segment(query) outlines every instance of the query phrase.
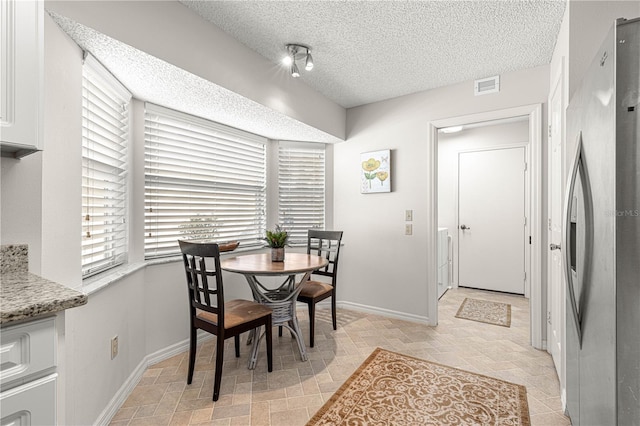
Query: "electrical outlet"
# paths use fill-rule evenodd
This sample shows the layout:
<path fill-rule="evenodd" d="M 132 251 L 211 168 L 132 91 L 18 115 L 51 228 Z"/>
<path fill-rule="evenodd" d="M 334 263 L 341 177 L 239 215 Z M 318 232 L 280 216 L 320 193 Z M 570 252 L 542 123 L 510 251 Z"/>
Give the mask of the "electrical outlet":
<path fill-rule="evenodd" d="M 113 359 L 117 356 L 118 352 L 118 337 L 116 334 L 111 340 L 111 359 Z"/>
<path fill-rule="evenodd" d="M 412 221 L 412 214 L 413 214 L 412 210 L 406 210 L 405 213 L 405 220 L 408 221 Z"/>
<path fill-rule="evenodd" d="M 405 235 L 412 235 L 412 224 L 406 224 L 405 227 Z"/>

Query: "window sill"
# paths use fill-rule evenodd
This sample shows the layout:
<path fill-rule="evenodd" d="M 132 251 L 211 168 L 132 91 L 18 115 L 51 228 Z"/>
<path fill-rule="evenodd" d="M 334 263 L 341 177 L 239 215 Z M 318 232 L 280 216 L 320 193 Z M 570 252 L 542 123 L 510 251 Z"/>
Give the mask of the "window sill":
<path fill-rule="evenodd" d="M 161 258 L 152 259 L 138 262 L 121 265 L 103 272 L 94 276 L 84 279 L 82 285 L 82 292 L 88 295 L 95 293 L 124 278 L 136 272 L 149 266 L 159 265 L 177 262 L 182 262 L 182 255 L 178 255 Z M 222 258 L 227 257 L 241 253 L 246 254 L 249 252 L 259 251 L 263 249 L 262 247 L 254 247 L 241 250 L 236 250 L 232 252 L 222 253 Z"/>
<path fill-rule="evenodd" d="M 146 267 L 147 262 L 135 262 L 121 265 L 94 276 L 84 279 L 82 285 L 82 290 L 85 294 L 90 295 L 97 292 L 106 287 Z"/>

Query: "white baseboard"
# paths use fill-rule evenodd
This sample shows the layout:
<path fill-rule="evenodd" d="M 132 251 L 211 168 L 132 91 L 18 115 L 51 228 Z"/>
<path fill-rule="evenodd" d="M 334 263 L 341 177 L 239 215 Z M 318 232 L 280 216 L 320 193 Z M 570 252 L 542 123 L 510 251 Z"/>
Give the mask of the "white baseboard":
<path fill-rule="evenodd" d="M 169 346 L 146 356 L 138 365 L 116 393 L 94 423 L 94 425 L 107 426 L 125 401 L 139 382 L 147 368 L 189 349 L 189 339 L 184 340 Z M 200 343 L 214 338 L 212 334 L 198 330 L 198 343 Z"/>
<path fill-rule="evenodd" d="M 134 370 L 127 380 L 126 380 L 94 423 L 94 425 L 107 426 L 138 383 L 142 377 L 147 367 L 146 357 Z"/>
<path fill-rule="evenodd" d="M 154 365 L 189 349 L 189 339 L 185 339 L 185 340 L 155 352 L 145 357 L 147 361 L 147 367 Z M 197 336 L 197 340 L 198 344 L 214 338 L 214 335 L 198 329 Z"/>
<path fill-rule="evenodd" d="M 349 302 L 341 301 L 343 302 L 337 302 L 337 307 L 373 314 L 419 323 L 429 325 L 429 318 L 425 316 L 421 316 L 382 308 L 365 305 Z"/>

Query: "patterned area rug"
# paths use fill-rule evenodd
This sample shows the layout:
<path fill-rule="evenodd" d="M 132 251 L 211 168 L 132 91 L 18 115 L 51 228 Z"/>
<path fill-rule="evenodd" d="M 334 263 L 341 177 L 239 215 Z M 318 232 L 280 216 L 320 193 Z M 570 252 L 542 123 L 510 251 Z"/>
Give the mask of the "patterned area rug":
<path fill-rule="evenodd" d="M 306 426 L 333 425 L 494 425 L 530 425 L 526 388 L 516 384 L 377 348 L 320 409 L 308 422 Z"/>
<path fill-rule="evenodd" d="M 511 305 L 503 303 L 466 298 L 465 298 L 455 316 L 459 318 L 508 327 L 510 327 L 511 321 Z"/>

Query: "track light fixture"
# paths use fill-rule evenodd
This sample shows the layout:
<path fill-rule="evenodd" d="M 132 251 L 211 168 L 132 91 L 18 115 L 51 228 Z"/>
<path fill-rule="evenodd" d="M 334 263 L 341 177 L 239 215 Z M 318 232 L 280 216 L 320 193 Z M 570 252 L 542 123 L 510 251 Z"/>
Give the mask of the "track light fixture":
<path fill-rule="evenodd" d="M 311 50 L 309 46 L 298 44 L 285 44 L 286 51 L 286 55 L 283 59 L 283 64 L 290 67 L 290 72 L 292 77 L 296 78 L 300 76 L 300 73 L 296 61 L 304 61 L 306 71 L 310 71 L 313 69 L 314 65 L 313 59 L 311 55 Z"/>

